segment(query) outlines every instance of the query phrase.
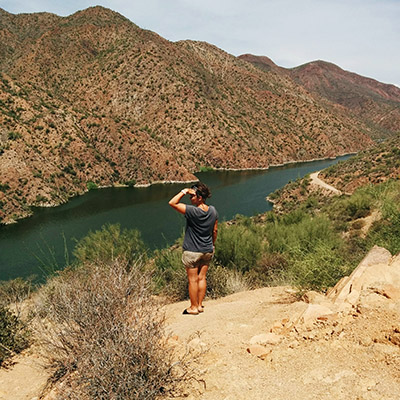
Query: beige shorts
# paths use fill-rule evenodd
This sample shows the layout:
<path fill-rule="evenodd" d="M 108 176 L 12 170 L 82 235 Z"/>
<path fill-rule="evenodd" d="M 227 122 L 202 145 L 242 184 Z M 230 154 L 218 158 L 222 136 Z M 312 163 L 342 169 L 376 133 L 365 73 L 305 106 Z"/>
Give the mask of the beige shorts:
<path fill-rule="evenodd" d="M 209 265 L 212 259 L 214 254 L 213 252 L 209 253 L 193 252 L 184 250 L 182 255 L 182 259 L 183 265 L 187 268 L 197 268 L 204 265 Z"/>

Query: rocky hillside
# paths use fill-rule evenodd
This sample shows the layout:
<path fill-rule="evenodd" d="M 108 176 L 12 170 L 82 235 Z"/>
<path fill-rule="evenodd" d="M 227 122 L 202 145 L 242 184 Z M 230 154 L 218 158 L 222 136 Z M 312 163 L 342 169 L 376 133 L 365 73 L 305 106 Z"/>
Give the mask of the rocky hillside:
<path fill-rule="evenodd" d="M 124 184 L 146 184 L 158 181 L 180 181 L 194 179 L 193 174 L 202 167 L 225 168 L 262 168 L 295 160 L 307 160 L 358 151 L 371 145 L 371 137 L 380 136 L 376 128 L 354 118 L 340 108 L 316 98 L 286 75 L 260 69 L 207 43 L 187 41 L 172 43 L 152 32 L 141 29 L 121 15 L 101 7 L 93 7 L 64 18 L 47 13 L 14 15 L 0 9 L 0 222 L 6 223 L 29 214 L 31 205 L 47 206 L 59 204 L 91 187 Z"/>
<path fill-rule="evenodd" d="M 387 84 L 346 71 L 331 63 L 322 61 L 314 61 L 295 68 L 287 69 L 277 66 L 273 61 L 266 57 L 255 56 L 247 54 L 239 57 L 266 71 L 274 71 L 283 76 L 288 76 L 312 94 L 342 108 L 347 113 L 351 114 L 368 125 L 375 133 L 377 138 L 390 136 L 394 133 L 400 133 L 400 88 L 393 85 Z"/>
<path fill-rule="evenodd" d="M 400 135 L 391 139 L 379 144 L 373 148 L 361 152 L 355 156 L 344 162 L 329 168 L 321 172 L 320 176 L 327 182 L 347 193 L 351 193 L 358 187 L 368 184 L 374 184 L 383 182 L 389 179 L 400 179 Z"/>

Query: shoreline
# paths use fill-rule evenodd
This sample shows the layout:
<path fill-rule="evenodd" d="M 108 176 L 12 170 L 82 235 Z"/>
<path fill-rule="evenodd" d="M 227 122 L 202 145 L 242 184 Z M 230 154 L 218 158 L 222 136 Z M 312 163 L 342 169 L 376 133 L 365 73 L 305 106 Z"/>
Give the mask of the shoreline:
<path fill-rule="evenodd" d="M 272 164 L 267 167 L 241 168 L 213 168 L 208 172 L 217 171 L 230 171 L 234 172 L 247 171 L 267 171 L 272 168 L 277 168 L 295 164 L 305 163 L 309 163 L 317 161 L 332 160 L 349 155 L 354 155 L 358 152 L 351 152 L 329 157 L 316 158 L 308 160 L 293 160 L 278 164 Z M 95 189 L 87 189 L 82 192 L 70 197 L 65 201 L 58 204 L 45 204 L 38 206 L 31 206 L 33 209 L 38 208 L 53 208 L 67 203 L 72 199 L 79 196 L 82 196 L 94 190 L 98 190 L 108 188 L 128 188 L 130 185 L 118 184 L 110 185 L 99 186 Z M 192 180 L 165 180 L 146 183 L 136 184 L 130 187 L 138 188 L 147 188 L 153 185 L 160 184 L 185 184 L 198 182 L 199 180 Z M 11 219 L 5 222 L 0 223 L 0 227 L 15 224 L 19 221 L 30 217 L 34 214 L 34 210 L 31 213 L 23 215 L 15 219 Z M 198 171 L 194 172 L 190 172 L 195 176 L 203 171 Z M 272 203 L 268 198 L 267 195 L 266 200 Z"/>
<path fill-rule="evenodd" d="M 349 153 L 340 154 L 336 156 L 317 158 L 312 159 L 308 160 L 293 160 L 278 164 L 272 164 L 267 167 L 240 168 L 213 168 L 214 171 L 231 171 L 235 172 L 246 171 L 266 171 L 272 168 L 276 168 L 294 164 L 309 163 L 317 161 L 334 160 L 340 157 L 355 155 L 358 153 L 356 152 L 351 152 Z"/>

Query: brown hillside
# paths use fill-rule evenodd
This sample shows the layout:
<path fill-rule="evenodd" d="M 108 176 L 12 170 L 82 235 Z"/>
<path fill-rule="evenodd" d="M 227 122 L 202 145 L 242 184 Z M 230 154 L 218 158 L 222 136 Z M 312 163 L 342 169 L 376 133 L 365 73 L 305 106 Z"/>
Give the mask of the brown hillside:
<path fill-rule="evenodd" d="M 0 29 L 0 183 L 3 195 L 0 205 L 0 218 L 4 223 L 29 214 L 31 205 L 56 205 L 85 190 L 89 181 L 101 186 L 131 183 L 146 184 L 157 181 L 181 181 L 194 179 L 193 175 L 202 165 L 217 168 L 259 168 L 291 161 L 327 157 L 360 150 L 371 145 L 374 130 L 317 100 L 290 79 L 273 71 L 263 71 L 207 43 L 187 41 L 172 43 L 152 32 L 141 29 L 121 15 L 101 7 L 93 7 L 64 18 L 45 13 L 13 15 L 1 10 Z"/>
<path fill-rule="evenodd" d="M 370 78 L 364 77 L 354 73 L 346 71 L 334 64 L 323 61 L 315 61 L 290 69 L 279 67 L 266 57 L 247 54 L 238 57 L 265 71 L 272 70 L 283 76 L 292 78 L 295 82 L 303 87 L 318 99 L 324 101 L 327 107 L 331 106 L 336 107 L 336 112 L 341 112 L 348 116 L 356 117 L 362 124 L 366 124 L 374 134 L 375 138 L 387 137 L 400 132 L 400 88 L 393 85 L 382 83 Z"/>
<path fill-rule="evenodd" d="M 333 64 L 321 61 L 317 61 L 292 69 L 290 73 L 293 79 L 311 92 L 319 95 L 335 103 L 342 105 L 359 117 L 367 122 L 372 126 L 377 127 L 384 133 L 396 133 L 400 132 L 400 88 L 393 85 L 386 84 L 344 70 Z"/>

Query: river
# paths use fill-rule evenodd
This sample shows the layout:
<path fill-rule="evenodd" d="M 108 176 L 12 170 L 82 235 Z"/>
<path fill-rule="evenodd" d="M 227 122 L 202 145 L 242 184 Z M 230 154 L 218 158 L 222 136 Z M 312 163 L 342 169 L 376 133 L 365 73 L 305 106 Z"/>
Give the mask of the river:
<path fill-rule="evenodd" d="M 119 223 L 122 228 L 137 229 L 141 232 L 144 242 L 152 249 L 165 247 L 173 243 L 183 231 L 185 222 L 184 217 L 173 210 L 167 204 L 169 199 L 186 185 L 180 184 L 157 184 L 144 188 L 109 188 L 91 191 L 81 196 L 72 199 L 66 204 L 53 208 L 34 209 L 34 215 L 15 224 L 0 227 L 0 280 L 5 280 L 34 275 L 41 278 L 48 273 L 47 268 L 62 268 L 73 258 L 72 253 L 75 243 L 89 232 L 99 229 L 106 223 Z M 218 209 L 220 221 L 232 219 L 237 213 L 249 216 L 271 210 L 273 206 L 265 200 L 266 196 L 289 182 L 310 173 L 327 167 L 350 156 L 344 156 L 334 159 L 292 164 L 281 167 L 276 167 L 265 170 L 239 171 L 218 171 L 204 172 L 196 174 L 199 179 L 209 185 L 212 191 L 212 197 L 207 201 Z"/>

